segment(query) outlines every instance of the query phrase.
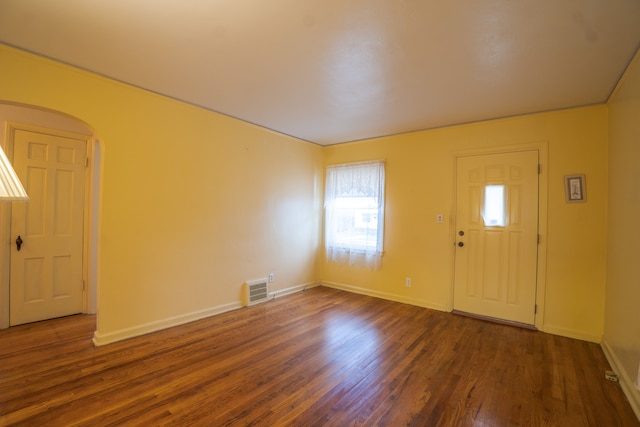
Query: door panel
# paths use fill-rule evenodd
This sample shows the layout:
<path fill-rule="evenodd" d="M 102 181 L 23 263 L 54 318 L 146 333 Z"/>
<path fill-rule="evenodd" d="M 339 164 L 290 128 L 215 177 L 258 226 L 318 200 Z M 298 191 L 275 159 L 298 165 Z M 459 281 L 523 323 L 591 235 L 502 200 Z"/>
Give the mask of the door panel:
<path fill-rule="evenodd" d="M 13 242 L 19 235 L 23 241 L 21 249 L 12 243 L 10 281 L 10 324 L 14 325 L 83 312 L 83 236 L 86 141 L 67 137 L 17 129 L 14 134 L 14 166 L 30 197 L 29 203 L 12 203 L 11 234 Z"/>
<path fill-rule="evenodd" d="M 535 320 L 535 301 L 537 277 L 538 193 L 538 152 L 534 150 L 508 153 L 461 157 L 457 159 L 456 213 L 456 244 L 454 296 L 454 309 L 495 318 L 533 325 Z"/>

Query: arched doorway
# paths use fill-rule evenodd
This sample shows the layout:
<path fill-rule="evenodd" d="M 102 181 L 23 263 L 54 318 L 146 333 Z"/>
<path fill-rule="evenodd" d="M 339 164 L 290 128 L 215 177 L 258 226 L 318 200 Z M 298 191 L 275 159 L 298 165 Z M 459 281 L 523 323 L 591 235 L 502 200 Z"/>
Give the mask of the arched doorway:
<path fill-rule="evenodd" d="M 87 161 L 85 184 L 86 188 L 83 204 L 82 255 L 82 313 L 95 313 L 97 306 L 97 271 L 99 188 L 102 148 L 94 130 L 82 121 L 59 112 L 42 109 L 37 107 L 0 102 L 0 126 L 4 131 L 0 133 L 0 144 L 7 152 L 9 158 L 13 159 L 13 136 L 16 130 L 32 131 L 36 129 L 49 134 L 74 134 L 86 141 Z M 0 328 L 10 327 L 11 289 L 12 238 L 11 234 L 12 212 L 12 203 L 2 203 L 0 207 L 0 239 L 3 243 L 0 247 Z"/>

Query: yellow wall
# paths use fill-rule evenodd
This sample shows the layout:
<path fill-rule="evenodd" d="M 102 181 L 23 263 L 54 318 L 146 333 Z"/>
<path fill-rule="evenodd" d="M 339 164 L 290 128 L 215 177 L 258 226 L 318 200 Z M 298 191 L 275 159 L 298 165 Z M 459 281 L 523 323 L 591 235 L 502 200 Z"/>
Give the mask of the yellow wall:
<path fill-rule="evenodd" d="M 605 265 L 607 154 L 607 107 L 597 106 L 465 125 L 322 148 L 50 61 L 0 45 L 0 99 L 48 108 L 75 116 L 94 127 L 104 146 L 97 339 L 104 342 L 178 322 L 200 314 L 237 306 L 242 282 L 276 273 L 276 291 L 319 280 L 354 290 L 443 310 L 451 309 L 453 259 L 452 196 L 454 154 L 464 150 L 532 144 L 548 149 L 548 157 L 542 162 L 549 189 L 543 201 L 549 207 L 544 232 L 545 251 L 540 323 L 546 331 L 598 342 L 603 332 Z M 387 165 L 385 252 L 382 269 L 375 272 L 320 262 L 323 168 L 325 164 L 385 158 Z M 584 172 L 587 176 L 588 203 L 568 205 L 564 201 L 563 175 Z M 405 288 L 404 277 L 413 277 L 413 287 Z M 444 225 L 435 222 L 438 212 L 445 215 Z"/>
<path fill-rule="evenodd" d="M 640 262 L 638 258 L 640 237 L 640 229 L 638 222 L 640 215 L 640 53 L 628 69 L 620 87 L 609 108 L 609 211 L 608 226 L 609 230 L 605 325 L 603 347 L 621 375 L 623 387 L 627 388 L 627 395 L 640 417 L 640 392 L 635 390 L 632 383 L 637 378 L 640 361 Z"/>
<path fill-rule="evenodd" d="M 225 116 L 191 106 L 23 52 L 0 45 L 0 100 L 44 107 L 77 117 L 94 128 L 104 147 L 99 264 L 97 341 L 103 343 L 239 306 L 243 282 L 276 273 L 271 290 L 279 291 L 317 281 L 317 256 L 320 240 L 322 176 L 322 151 L 320 147 L 266 130 Z"/>
<path fill-rule="evenodd" d="M 325 147 L 325 163 L 332 164 L 369 159 L 386 159 L 386 195 L 385 250 L 382 270 L 375 271 L 324 262 L 321 275 L 324 284 L 447 311 L 452 308 L 453 252 L 454 231 L 452 227 L 454 155 L 462 151 L 514 146 L 525 144 L 548 146 L 548 159 L 543 161 L 543 169 L 548 180 L 548 191 L 542 203 L 548 203 L 546 235 L 542 235 L 546 245 L 546 277 L 543 298 L 539 303 L 542 313 L 536 324 L 549 332 L 599 342 L 603 332 L 605 270 L 607 154 L 607 110 L 605 106 L 596 106 L 452 127 Z M 586 173 L 588 202 L 579 204 L 565 204 L 563 176 L 576 173 Z M 446 216 L 443 224 L 436 223 L 436 216 L 440 212 Z M 405 277 L 412 277 L 412 288 L 405 287 Z"/>

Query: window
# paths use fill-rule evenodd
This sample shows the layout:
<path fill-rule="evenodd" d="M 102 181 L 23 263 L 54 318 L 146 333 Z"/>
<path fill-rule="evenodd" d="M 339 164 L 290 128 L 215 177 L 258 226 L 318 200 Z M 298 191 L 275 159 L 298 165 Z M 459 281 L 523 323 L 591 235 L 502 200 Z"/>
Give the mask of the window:
<path fill-rule="evenodd" d="M 505 198 L 505 189 L 504 185 L 487 185 L 485 188 L 485 194 L 483 212 L 483 218 L 486 226 L 493 226 L 504 227 L 506 223 Z"/>
<path fill-rule="evenodd" d="M 332 261 L 348 261 L 352 264 L 358 263 L 368 267 L 379 268 L 383 245 L 384 203 L 384 162 L 366 162 L 331 166 L 327 167 L 325 194 L 325 247 L 327 258 Z"/>

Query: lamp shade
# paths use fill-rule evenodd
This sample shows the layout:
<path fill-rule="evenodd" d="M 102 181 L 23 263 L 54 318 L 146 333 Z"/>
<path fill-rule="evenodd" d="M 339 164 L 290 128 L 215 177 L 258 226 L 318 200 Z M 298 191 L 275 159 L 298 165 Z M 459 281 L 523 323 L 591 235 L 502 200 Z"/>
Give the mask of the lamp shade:
<path fill-rule="evenodd" d="M 29 198 L 24 188 L 19 180 L 15 171 L 1 147 L 0 148 L 0 201 L 27 201 Z"/>

